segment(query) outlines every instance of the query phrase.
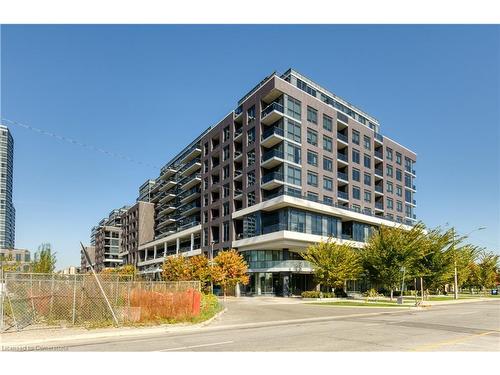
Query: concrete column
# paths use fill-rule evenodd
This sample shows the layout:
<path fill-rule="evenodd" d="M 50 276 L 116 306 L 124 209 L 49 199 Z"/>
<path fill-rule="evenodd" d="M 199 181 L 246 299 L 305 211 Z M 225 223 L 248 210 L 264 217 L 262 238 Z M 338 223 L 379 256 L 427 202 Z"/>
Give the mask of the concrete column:
<path fill-rule="evenodd" d="M 263 293 L 261 293 L 260 276 L 259 278 L 260 274 L 259 273 L 255 273 L 255 280 L 254 285 L 255 293 L 256 295 L 260 295 Z"/>
<path fill-rule="evenodd" d="M 179 254 L 180 246 L 180 238 L 177 238 L 176 243 L 176 252 L 177 256 Z"/>
<path fill-rule="evenodd" d="M 167 242 L 164 242 L 163 257 L 166 257 L 167 249 Z"/>
<path fill-rule="evenodd" d="M 190 243 L 190 250 L 193 251 L 194 249 L 194 233 L 191 234 Z"/>
<path fill-rule="evenodd" d="M 153 259 L 156 259 L 157 255 L 157 245 L 154 245 L 154 250 Z"/>

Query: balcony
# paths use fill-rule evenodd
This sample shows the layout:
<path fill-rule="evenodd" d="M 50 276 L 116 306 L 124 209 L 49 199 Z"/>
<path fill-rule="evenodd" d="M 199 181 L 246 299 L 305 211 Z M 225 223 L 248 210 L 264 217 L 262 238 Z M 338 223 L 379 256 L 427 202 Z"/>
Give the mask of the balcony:
<path fill-rule="evenodd" d="M 283 117 L 284 109 L 283 105 L 280 104 L 276 102 L 273 102 L 264 109 L 261 113 L 261 123 L 267 125 L 273 124 L 273 123 L 277 121 L 282 117 Z"/>
<path fill-rule="evenodd" d="M 263 132 L 262 137 L 261 145 L 267 148 L 270 148 L 284 140 L 284 130 L 280 128 L 276 127 L 273 127 Z"/>
<path fill-rule="evenodd" d="M 176 194 L 172 193 L 165 193 L 158 202 L 160 205 L 170 201 L 174 198 L 175 198 Z"/>
<path fill-rule="evenodd" d="M 241 139 L 242 141 L 243 129 L 241 128 L 237 129 L 236 129 L 234 133 L 234 139 L 232 139 L 236 142 L 240 141 Z"/>
<path fill-rule="evenodd" d="M 377 193 L 383 194 L 383 186 L 377 185 L 376 184 L 374 189 L 376 194 Z"/>
<path fill-rule="evenodd" d="M 346 124 L 348 124 L 348 116 L 345 115 L 345 114 L 338 112 L 337 113 L 337 120 L 342 122 Z"/>
<path fill-rule="evenodd" d="M 383 160 L 383 155 L 382 151 L 379 151 L 375 150 L 374 152 L 374 156 L 379 159 L 382 160 Z"/>
<path fill-rule="evenodd" d="M 348 136 L 345 135 L 339 132 L 337 134 L 337 139 L 340 141 L 346 143 L 344 144 L 348 144 Z"/>
<path fill-rule="evenodd" d="M 240 120 L 241 116 L 242 118 L 243 110 L 243 106 L 241 105 L 234 110 L 234 119 L 235 121 Z"/>
<path fill-rule="evenodd" d="M 199 187 L 195 187 L 191 189 L 182 193 L 179 197 L 181 200 L 180 202 L 183 204 L 187 203 L 196 198 L 200 196 L 201 190 Z"/>
<path fill-rule="evenodd" d="M 347 192 L 339 191 L 337 192 L 337 196 L 340 200 L 341 199 L 348 201 L 349 199 L 348 193 Z"/>
<path fill-rule="evenodd" d="M 235 189 L 234 192 L 234 199 L 237 200 L 242 200 L 243 198 L 243 193 L 241 189 Z"/>
<path fill-rule="evenodd" d="M 200 183 L 201 183 L 201 174 L 197 173 L 192 175 L 191 175 L 182 179 L 179 183 L 181 186 L 181 190 L 187 190 L 195 186 Z"/>
<path fill-rule="evenodd" d="M 178 182 L 174 180 L 170 179 L 163 183 L 164 184 L 160 187 L 160 191 L 166 191 L 177 185 Z"/>
<path fill-rule="evenodd" d="M 199 158 L 195 158 L 189 162 L 181 169 L 180 174 L 181 176 L 185 176 L 189 175 L 193 173 L 201 168 L 201 162 Z"/>
<path fill-rule="evenodd" d="M 273 271 L 278 272 L 278 271 L 282 272 L 291 271 L 297 272 L 304 271 L 311 272 L 313 269 L 312 265 L 307 261 L 303 260 L 278 260 L 276 261 L 269 260 L 265 261 L 247 261 L 249 270 L 266 270 L 270 272 Z"/>
<path fill-rule="evenodd" d="M 379 176 L 379 177 L 383 178 L 383 170 L 379 168 L 375 168 L 374 173 L 375 171 L 375 176 Z"/>
<path fill-rule="evenodd" d="M 261 166 L 265 168 L 271 168 L 276 166 L 284 161 L 284 152 L 280 150 L 274 149 L 267 151 L 263 154 L 262 159 Z"/>
<path fill-rule="evenodd" d="M 167 179 L 171 177 L 177 173 L 177 170 L 172 167 L 167 167 L 163 169 L 162 169 L 160 173 L 160 178 L 163 179 Z"/>
<path fill-rule="evenodd" d="M 348 164 L 348 158 L 347 154 L 343 154 L 339 152 L 337 154 L 337 159 L 342 162 L 346 164 Z"/>
<path fill-rule="evenodd" d="M 180 215 L 184 216 L 188 216 L 200 211 L 201 207 L 201 205 L 199 201 L 194 201 L 192 202 L 187 204 L 180 207 L 179 210 L 178 209 Z"/>
<path fill-rule="evenodd" d="M 374 140 L 382 144 L 383 142 L 383 136 L 380 134 L 375 132 L 374 135 Z"/>
<path fill-rule="evenodd" d="M 267 174 L 262 177 L 261 188 L 267 190 L 271 190 L 279 186 L 283 185 L 284 181 L 284 177 L 283 173 L 279 172 L 273 172 Z"/>
<path fill-rule="evenodd" d="M 348 182 L 348 177 L 347 173 L 342 172 L 338 171 L 340 172 L 337 172 L 337 178 L 340 180 L 344 180 L 342 181 Z"/>
<path fill-rule="evenodd" d="M 234 172 L 234 180 L 237 181 L 241 180 L 243 175 L 243 174 L 242 170 L 238 169 L 237 168 Z"/>
<path fill-rule="evenodd" d="M 190 161 L 194 158 L 201 155 L 201 148 L 197 145 L 196 145 L 187 150 L 180 162 L 182 164 L 184 164 Z"/>
<path fill-rule="evenodd" d="M 241 151 L 235 151 L 233 160 L 236 161 L 240 161 L 243 155 Z"/>
<path fill-rule="evenodd" d="M 163 216 L 164 215 L 172 212 L 176 210 L 176 207 L 172 204 L 167 204 L 163 206 L 160 206 L 159 211 L 159 216 Z"/>
<path fill-rule="evenodd" d="M 375 210 L 379 210 L 383 211 L 384 209 L 384 207 L 383 202 L 375 202 Z"/>

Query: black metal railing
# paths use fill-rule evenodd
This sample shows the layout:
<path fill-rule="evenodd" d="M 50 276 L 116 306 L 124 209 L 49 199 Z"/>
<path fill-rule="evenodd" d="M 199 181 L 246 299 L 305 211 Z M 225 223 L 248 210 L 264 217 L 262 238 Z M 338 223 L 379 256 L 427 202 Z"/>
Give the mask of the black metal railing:
<path fill-rule="evenodd" d="M 284 180 L 284 176 L 283 173 L 277 172 L 273 172 L 267 174 L 262 177 L 262 184 L 264 184 L 270 181 L 275 180 L 283 181 Z"/>
<path fill-rule="evenodd" d="M 276 102 L 273 102 L 264 109 L 261 113 L 261 118 L 263 118 L 275 110 L 279 112 L 284 113 L 284 106 Z"/>

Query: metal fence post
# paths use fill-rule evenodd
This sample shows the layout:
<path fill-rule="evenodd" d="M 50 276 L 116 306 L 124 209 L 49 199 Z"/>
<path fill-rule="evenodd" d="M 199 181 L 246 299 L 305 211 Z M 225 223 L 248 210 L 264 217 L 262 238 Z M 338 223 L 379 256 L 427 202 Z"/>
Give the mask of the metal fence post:
<path fill-rule="evenodd" d="M 30 297 L 32 306 L 33 314 L 33 321 L 35 321 L 36 317 L 36 311 L 34 301 L 33 283 L 33 275 L 34 274 L 30 273 L 30 287 L 31 293 Z"/>
<path fill-rule="evenodd" d="M 4 292 L 6 292 L 5 287 L 3 272 L 3 268 L 1 264 L 0 265 L 0 287 L 1 285 L 0 292 L 0 332 L 3 332 L 4 328 Z"/>
<path fill-rule="evenodd" d="M 75 273 L 74 277 L 73 290 L 73 295 L 72 314 L 72 324 L 75 325 L 76 317 L 76 288 L 77 280 L 77 276 Z"/>
<path fill-rule="evenodd" d="M 52 316 L 53 305 L 54 293 L 54 284 L 55 280 L 54 279 L 54 275 L 52 275 L 51 288 L 50 306 L 49 311 L 49 321 Z"/>

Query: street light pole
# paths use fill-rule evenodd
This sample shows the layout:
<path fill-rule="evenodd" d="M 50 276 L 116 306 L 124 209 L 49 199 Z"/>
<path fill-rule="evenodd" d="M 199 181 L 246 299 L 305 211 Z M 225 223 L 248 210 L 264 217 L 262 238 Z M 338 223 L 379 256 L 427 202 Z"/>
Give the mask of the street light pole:
<path fill-rule="evenodd" d="M 213 266 L 213 248 L 215 241 L 212 240 L 210 246 L 210 265 Z M 210 280 L 211 294 L 213 294 L 213 283 L 212 276 Z"/>

